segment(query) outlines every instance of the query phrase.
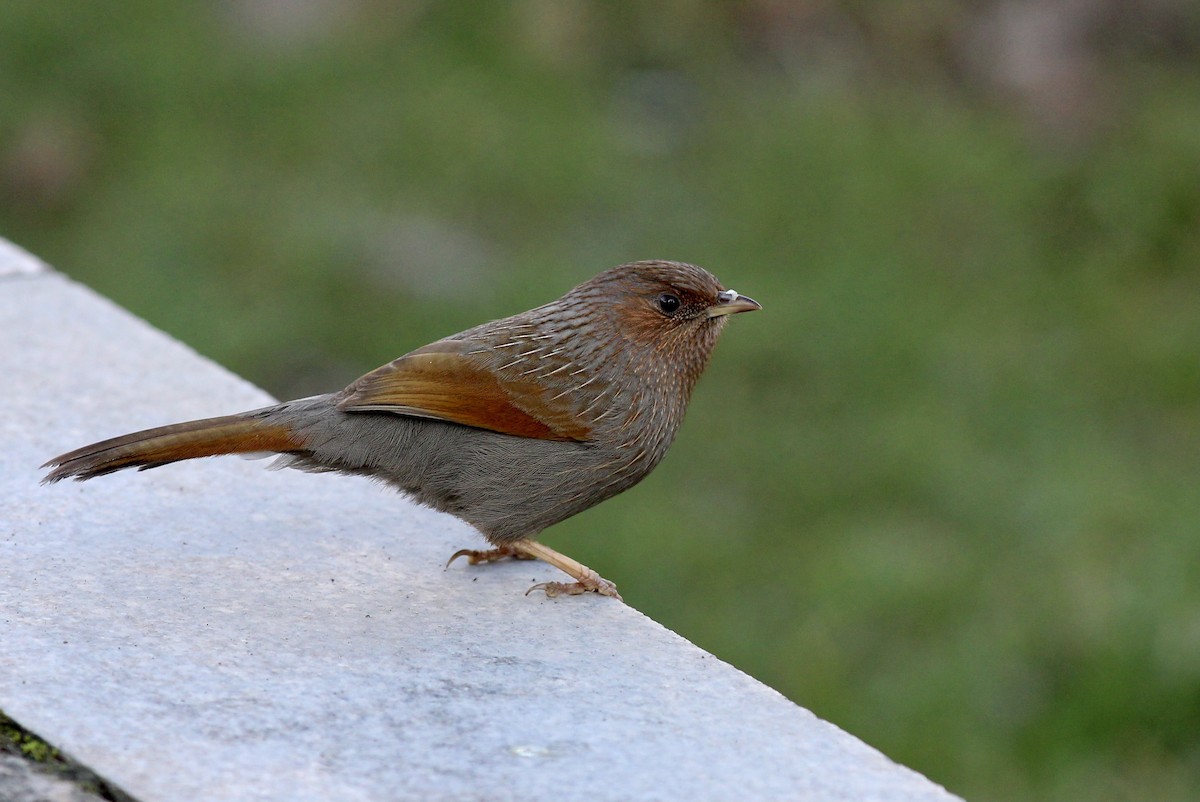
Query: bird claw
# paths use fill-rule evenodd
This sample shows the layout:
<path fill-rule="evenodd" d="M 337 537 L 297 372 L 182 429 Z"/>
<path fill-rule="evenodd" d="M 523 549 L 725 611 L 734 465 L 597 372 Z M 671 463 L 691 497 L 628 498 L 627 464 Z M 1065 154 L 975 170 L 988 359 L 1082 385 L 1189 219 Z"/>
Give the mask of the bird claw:
<path fill-rule="evenodd" d="M 585 577 L 579 581 L 570 583 L 556 582 L 546 582 L 535 584 L 528 589 L 525 594 L 527 596 L 534 591 L 542 590 L 548 598 L 553 598 L 563 595 L 580 595 L 590 592 L 615 598 L 619 601 L 623 601 L 614 583 L 597 575 L 593 577 Z"/>
<path fill-rule="evenodd" d="M 519 551 L 511 547 L 499 547 L 494 549 L 482 550 L 462 549 L 453 554 L 445 565 L 447 569 L 457 558 L 466 557 L 469 565 L 475 565 L 483 563 L 489 563 L 509 558 L 521 560 L 533 560 L 538 558 Z"/>
<path fill-rule="evenodd" d="M 453 554 L 446 565 L 447 569 L 458 557 L 466 557 L 470 565 L 489 563 L 508 558 L 523 560 L 539 559 L 561 570 L 577 580 L 571 583 L 547 582 L 536 584 L 526 591 L 526 596 L 536 590 L 542 590 L 549 598 L 595 593 L 623 601 L 613 582 L 605 579 L 593 570 L 572 559 L 530 539 L 523 539 L 491 549 L 485 550 L 462 549 Z"/>

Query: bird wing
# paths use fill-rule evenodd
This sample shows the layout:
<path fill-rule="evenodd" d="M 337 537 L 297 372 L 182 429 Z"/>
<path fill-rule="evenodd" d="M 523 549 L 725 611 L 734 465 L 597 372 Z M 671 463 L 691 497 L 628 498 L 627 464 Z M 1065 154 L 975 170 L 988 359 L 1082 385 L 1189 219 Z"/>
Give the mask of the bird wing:
<path fill-rule="evenodd" d="M 344 391 L 337 408 L 347 412 L 383 412 L 435 419 L 526 438 L 566 441 L 585 441 L 592 430 L 580 421 L 564 396 L 555 397 L 544 385 L 517 374 L 510 376 L 488 365 L 500 355 L 470 341 L 449 339 L 439 341 L 411 352 L 363 376 Z"/>

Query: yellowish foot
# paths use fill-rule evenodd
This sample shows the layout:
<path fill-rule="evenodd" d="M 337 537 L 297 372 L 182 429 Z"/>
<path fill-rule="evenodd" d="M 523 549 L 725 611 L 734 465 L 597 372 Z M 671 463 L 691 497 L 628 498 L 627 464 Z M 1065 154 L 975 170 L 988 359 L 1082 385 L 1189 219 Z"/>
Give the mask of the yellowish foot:
<path fill-rule="evenodd" d="M 466 557 L 469 564 L 474 565 L 493 562 L 509 558 L 520 560 L 535 560 L 537 557 L 518 550 L 512 546 L 505 546 L 487 550 L 475 550 L 463 549 L 453 554 L 446 564 L 447 569 L 457 558 Z"/>
<path fill-rule="evenodd" d="M 552 598 L 562 595 L 581 595 L 585 593 L 592 592 L 622 600 L 614 583 L 596 575 L 594 579 L 588 578 L 572 583 L 552 582 L 539 583 L 532 586 L 526 591 L 525 595 L 537 590 L 543 590 L 548 598 Z"/>
<path fill-rule="evenodd" d="M 576 580 L 572 583 L 550 582 L 535 584 L 525 594 L 541 589 L 550 598 L 562 595 L 579 595 L 592 592 L 622 600 L 614 583 L 601 577 L 598 573 L 575 560 L 533 540 L 525 539 L 513 544 L 516 548 L 561 570 Z"/>
<path fill-rule="evenodd" d="M 531 539 L 526 538 L 490 550 L 460 550 L 453 555 L 447 563 L 447 567 L 460 557 L 466 557 L 471 565 L 493 562 L 508 558 L 522 560 L 541 560 L 561 570 L 577 581 L 569 583 L 557 582 L 538 583 L 530 588 L 525 595 L 540 589 L 550 598 L 566 595 L 580 595 L 586 593 L 594 593 L 622 600 L 614 583 L 603 578 L 593 570 L 575 560 Z"/>

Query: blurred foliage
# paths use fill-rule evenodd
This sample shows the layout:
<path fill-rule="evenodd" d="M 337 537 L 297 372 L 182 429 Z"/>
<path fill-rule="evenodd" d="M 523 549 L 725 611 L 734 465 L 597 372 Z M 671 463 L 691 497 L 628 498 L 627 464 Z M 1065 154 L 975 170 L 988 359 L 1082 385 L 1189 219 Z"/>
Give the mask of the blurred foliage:
<path fill-rule="evenodd" d="M 0 233 L 282 397 L 333 389 L 414 346 L 480 321 L 528 309 L 610 265 L 651 256 L 696 261 L 766 306 L 730 326 L 672 455 L 641 487 L 549 532 L 549 541 L 616 580 L 630 604 L 969 799 L 1194 799 L 1200 782 L 1200 17 L 1188 2 L 937 2 L 618 0 L 422 3 L 251 0 L 182 4 L 18 1 L 0 19 Z"/>

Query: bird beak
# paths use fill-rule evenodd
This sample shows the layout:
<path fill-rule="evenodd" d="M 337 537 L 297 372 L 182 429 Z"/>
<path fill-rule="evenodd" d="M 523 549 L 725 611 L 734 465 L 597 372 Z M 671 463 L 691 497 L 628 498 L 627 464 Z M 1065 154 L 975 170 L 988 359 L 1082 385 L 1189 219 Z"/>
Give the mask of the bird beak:
<path fill-rule="evenodd" d="M 762 306 L 752 299 L 739 294 L 734 290 L 725 290 L 718 294 L 719 303 L 708 308 L 708 317 L 711 318 L 743 312 L 760 310 Z"/>

